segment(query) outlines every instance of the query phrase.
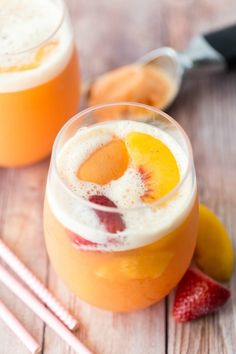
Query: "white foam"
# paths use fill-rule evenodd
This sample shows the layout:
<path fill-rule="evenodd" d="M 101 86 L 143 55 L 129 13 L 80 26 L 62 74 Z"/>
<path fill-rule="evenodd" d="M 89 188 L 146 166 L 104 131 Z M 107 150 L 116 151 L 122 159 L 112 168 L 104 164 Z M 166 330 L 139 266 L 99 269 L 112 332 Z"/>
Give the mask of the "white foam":
<path fill-rule="evenodd" d="M 10 92 L 23 90 L 37 86 L 50 80 L 63 70 L 71 57 L 73 46 L 73 36 L 66 14 L 61 27 L 60 25 L 63 15 L 63 10 L 59 3 L 52 0 L 0 0 L 0 92 Z M 31 65 L 34 61 L 35 57 L 39 48 L 44 43 L 53 43 L 53 49 L 37 67 L 29 70 L 11 70 L 12 67 L 17 67 Z M 45 42 L 49 38 L 49 42 Z"/>
<path fill-rule="evenodd" d="M 193 176 L 191 173 L 175 196 L 162 206 L 156 208 L 143 203 L 140 198 L 144 193 L 145 186 L 139 173 L 130 165 L 122 177 L 104 186 L 78 180 L 76 173 L 81 163 L 94 151 L 114 138 L 114 136 L 122 139 L 130 132 L 144 132 L 158 138 L 168 146 L 176 158 L 181 178 L 187 169 L 187 156 L 181 147 L 172 137 L 162 130 L 147 124 L 133 121 L 114 121 L 97 124 L 91 127 L 80 129 L 64 146 L 59 154 L 57 162 L 59 174 L 73 193 L 69 193 L 53 169 L 47 187 L 47 197 L 53 212 L 65 227 L 93 242 L 102 243 L 107 243 L 108 239 L 114 235 L 108 233 L 98 219 L 94 211 L 90 210 L 87 205 L 78 201 L 77 196 L 87 199 L 90 194 L 103 194 L 113 201 L 119 208 L 129 208 L 121 214 L 126 226 L 125 230 L 115 235 L 121 242 L 117 245 L 98 245 L 98 249 L 121 250 L 135 248 L 155 241 L 180 224 L 193 205 L 196 194 L 196 188 Z"/>

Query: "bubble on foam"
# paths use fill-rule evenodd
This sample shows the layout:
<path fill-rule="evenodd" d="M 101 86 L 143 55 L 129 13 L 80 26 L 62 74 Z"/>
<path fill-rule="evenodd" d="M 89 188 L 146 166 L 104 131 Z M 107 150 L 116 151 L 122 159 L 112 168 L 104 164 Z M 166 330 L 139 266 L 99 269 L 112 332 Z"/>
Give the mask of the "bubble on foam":
<path fill-rule="evenodd" d="M 131 166 L 126 170 L 123 176 L 118 179 L 111 182 L 106 186 L 103 187 L 103 194 L 114 202 L 118 208 L 128 208 L 136 206 L 139 206 L 143 204 L 141 201 L 140 197 L 144 194 L 145 190 L 145 186 L 142 179 L 141 175 Z"/>
<path fill-rule="evenodd" d="M 115 235 L 116 238 L 120 238 L 124 241 L 115 245 L 109 244 L 108 240 L 111 236 L 98 221 L 95 212 L 81 202 L 73 195 L 74 201 L 71 200 L 72 196 L 68 194 L 57 175 L 52 176 L 52 183 L 48 183 L 47 192 L 47 197 L 53 212 L 63 225 L 92 242 L 101 243 L 98 248 L 102 250 L 124 250 L 139 247 L 154 242 L 180 224 L 183 219 L 191 209 L 196 196 L 196 184 L 191 173 L 176 194 L 166 203 L 160 206 L 153 206 L 143 203 L 140 197 L 144 194 L 145 186 L 139 173 L 130 165 L 122 177 L 103 186 L 78 180 L 76 172 L 80 164 L 95 150 L 108 142 L 115 136 L 122 139 L 130 132 L 141 132 L 149 134 L 163 141 L 169 148 L 175 157 L 182 177 L 186 171 L 187 165 L 187 157 L 184 151 L 170 135 L 158 128 L 143 123 L 132 121 L 117 121 L 101 123 L 87 128 L 80 129 L 64 146 L 58 156 L 57 163 L 60 174 L 66 184 L 73 187 L 73 191 L 79 196 L 86 199 L 92 194 L 103 194 L 113 201 L 120 208 L 128 208 L 125 212 L 120 211 L 126 226 L 125 230 Z M 144 208 L 132 209 L 141 206 L 146 206 Z"/>
<path fill-rule="evenodd" d="M 52 1 L 46 0 L 0 0 L 0 55 L 22 52 L 38 45 L 47 39 L 57 28 L 61 19 L 61 11 Z"/>
<path fill-rule="evenodd" d="M 62 9 L 52 0 L 0 0 L 0 92 L 5 92 L 18 91 L 33 87 L 48 81 L 54 77 L 63 70 L 72 54 L 73 44 L 73 39 L 70 27 L 66 18 L 62 26 L 56 31 L 62 19 Z M 38 63 L 36 59 L 42 45 L 51 45 L 51 50 L 45 50 L 42 60 Z M 48 42 L 44 42 L 56 32 L 55 34 Z"/>

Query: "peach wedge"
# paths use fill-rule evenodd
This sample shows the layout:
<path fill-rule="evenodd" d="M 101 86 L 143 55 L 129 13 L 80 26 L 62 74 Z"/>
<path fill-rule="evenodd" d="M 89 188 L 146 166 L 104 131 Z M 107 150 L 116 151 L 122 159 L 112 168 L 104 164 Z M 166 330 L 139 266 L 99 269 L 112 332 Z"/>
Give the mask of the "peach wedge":
<path fill-rule="evenodd" d="M 126 147 L 131 158 L 133 166 L 139 171 L 143 179 L 146 189 L 145 193 L 141 198 L 144 203 L 151 203 L 163 197 L 171 191 L 178 183 L 180 179 L 179 170 L 175 159 L 172 153 L 168 147 L 158 139 L 146 133 L 134 132 L 130 132 L 125 138 Z"/>
<path fill-rule="evenodd" d="M 125 144 L 122 140 L 118 139 L 114 139 L 103 146 L 90 155 L 79 168 L 77 172 L 77 176 L 80 180 L 95 183 L 100 185 L 104 185 L 110 182 L 119 178 L 123 175 L 127 168 L 129 163 L 129 158 L 127 150 Z"/>
<path fill-rule="evenodd" d="M 213 212 L 204 205 L 200 204 L 199 209 L 199 225 L 196 249 L 194 255 L 194 259 L 198 266 L 207 274 L 213 278 L 219 281 L 228 281 L 232 275 L 234 258 L 232 243 L 226 230 L 222 223 Z"/>

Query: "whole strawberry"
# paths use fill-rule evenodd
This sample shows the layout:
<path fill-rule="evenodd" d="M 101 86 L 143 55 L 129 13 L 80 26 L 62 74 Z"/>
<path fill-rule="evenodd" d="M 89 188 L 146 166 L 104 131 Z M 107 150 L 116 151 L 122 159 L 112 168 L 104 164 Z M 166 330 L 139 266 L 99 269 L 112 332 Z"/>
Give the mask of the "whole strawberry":
<path fill-rule="evenodd" d="M 196 268 L 190 268 L 185 274 L 180 282 L 176 291 L 173 311 L 173 315 L 176 321 L 183 322 L 193 320 L 209 314 L 215 311 L 226 303 L 230 296 L 230 291 L 219 283 L 209 277 L 200 271 Z"/>

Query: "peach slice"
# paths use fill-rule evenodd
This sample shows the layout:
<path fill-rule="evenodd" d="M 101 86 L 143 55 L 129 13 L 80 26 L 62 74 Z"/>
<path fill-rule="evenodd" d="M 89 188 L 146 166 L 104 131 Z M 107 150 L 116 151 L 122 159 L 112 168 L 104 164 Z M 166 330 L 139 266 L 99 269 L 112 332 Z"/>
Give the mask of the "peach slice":
<path fill-rule="evenodd" d="M 146 189 L 145 194 L 140 198 L 146 203 L 151 203 L 161 198 L 171 191 L 178 183 L 180 179 L 179 170 L 175 159 L 172 153 L 167 146 L 158 139 L 146 133 L 132 132 L 125 137 L 126 146 L 134 167 L 141 173 Z"/>
<path fill-rule="evenodd" d="M 163 252 L 158 254 L 154 251 L 155 252 L 150 252 L 142 255 L 136 256 L 131 257 L 122 261 L 121 265 L 121 269 L 122 273 L 126 275 L 128 278 L 135 279 L 143 279 L 150 278 L 154 279 L 160 277 L 165 270 L 169 264 L 173 256 L 173 254 L 169 252 Z"/>
<path fill-rule="evenodd" d="M 86 161 L 82 163 L 77 172 L 77 176 L 80 180 L 95 183 L 100 185 L 104 185 L 110 182 L 119 178 L 123 175 L 127 168 L 129 163 L 129 158 L 127 150 L 124 142 L 120 139 L 116 139 L 109 142 L 100 148 L 90 155 Z"/>
<path fill-rule="evenodd" d="M 109 264 L 103 266 L 97 269 L 96 274 L 99 277 L 105 278 L 110 280 L 119 279 L 143 279 L 155 279 L 161 276 L 166 269 L 170 262 L 173 256 L 172 252 L 164 251 L 158 253 L 154 251 L 153 252 L 134 254 L 127 255 L 126 257 L 118 257 L 110 260 Z"/>
<path fill-rule="evenodd" d="M 200 204 L 199 209 L 199 225 L 196 249 L 194 255 L 194 259 L 199 267 L 207 274 L 215 279 L 219 281 L 225 281 L 229 280 L 232 274 L 233 269 L 234 255 L 233 250 L 232 243 L 226 230 L 222 223 L 213 212 L 204 205 Z"/>
<path fill-rule="evenodd" d="M 31 62 L 25 64 L 6 67 L 1 67 L 0 65 L 0 75 L 1 73 L 14 72 L 30 70 L 34 69 L 40 66 L 44 59 L 51 54 L 51 53 L 59 43 L 55 40 L 53 40 L 38 49 L 34 57 Z"/>

